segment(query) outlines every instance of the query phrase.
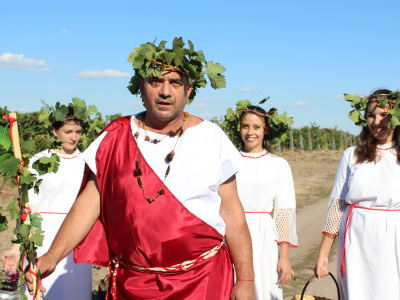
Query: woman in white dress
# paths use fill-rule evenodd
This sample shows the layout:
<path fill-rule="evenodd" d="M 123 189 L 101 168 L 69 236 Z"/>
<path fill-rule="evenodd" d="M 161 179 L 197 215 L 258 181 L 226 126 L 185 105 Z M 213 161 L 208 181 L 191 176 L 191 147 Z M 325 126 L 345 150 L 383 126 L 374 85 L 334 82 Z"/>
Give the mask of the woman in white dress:
<path fill-rule="evenodd" d="M 297 247 L 296 221 L 295 212 L 296 208 L 294 188 L 291 170 L 287 161 L 280 157 L 271 154 L 271 147 L 266 138 L 269 130 L 267 113 L 260 107 L 250 106 L 240 114 L 240 133 L 243 143 L 243 149 L 242 154 L 244 162 L 237 176 L 238 193 L 246 214 L 246 218 L 252 239 L 253 253 L 253 265 L 255 273 L 255 285 L 256 299 L 273 300 L 283 298 L 282 291 L 282 286 L 288 283 L 294 275 L 289 259 L 289 247 Z M 270 214 L 273 210 L 273 219 Z M 277 246 L 280 245 L 280 254 Z"/>
<path fill-rule="evenodd" d="M 393 108 L 398 95 L 394 97 L 390 90 L 380 89 L 365 98 L 366 106 L 364 114 L 367 124 L 362 130 L 360 136 L 361 143 L 344 151 L 337 170 L 329 204 L 328 216 L 323 231 L 323 237 L 314 271 L 318 278 L 328 275 L 328 256 L 335 237 L 339 236 L 337 256 L 337 275 L 342 299 L 400 299 L 400 194 L 398 189 L 400 180 L 399 127 L 397 125 L 393 130 L 388 127 L 391 116 L 389 110 Z M 388 104 L 381 107 L 381 100 L 386 102 L 385 98 L 389 99 Z"/>
<path fill-rule="evenodd" d="M 39 212 L 43 218 L 41 226 L 44 231 L 44 236 L 43 245 L 36 250 L 39 257 L 47 252 L 65 218 L 76 198 L 80 188 L 84 172 L 85 164 L 82 158 L 80 151 L 76 148 L 81 136 L 82 128 L 79 121 L 75 120 L 73 114 L 68 116 L 64 122 L 53 122 L 52 131 L 57 140 L 62 141 L 61 149 L 52 149 L 43 151 L 33 156 L 30 162 L 30 171 L 38 176 L 42 181 L 39 194 L 35 194 L 32 189 L 28 192 L 29 196 L 29 206 L 33 212 Z M 73 251 L 67 257 L 62 260 L 53 274 L 42 280 L 42 286 L 46 288 L 44 295 L 46 299 L 51 300 L 68 299 L 72 300 L 79 299 L 87 300 L 92 299 L 91 284 L 92 280 L 91 265 L 77 264 L 73 261 Z M 60 164 L 57 173 L 50 173 L 40 176 L 32 168 L 32 164 L 41 157 L 45 156 L 50 157 L 54 152 L 59 156 Z M 18 264 L 20 257 L 19 244 L 14 244 L 11 250 L 4 253 L 2 257 L 6 269 L 15 269 Z M 34 298 L 26 292 L 28 299 Z"/>

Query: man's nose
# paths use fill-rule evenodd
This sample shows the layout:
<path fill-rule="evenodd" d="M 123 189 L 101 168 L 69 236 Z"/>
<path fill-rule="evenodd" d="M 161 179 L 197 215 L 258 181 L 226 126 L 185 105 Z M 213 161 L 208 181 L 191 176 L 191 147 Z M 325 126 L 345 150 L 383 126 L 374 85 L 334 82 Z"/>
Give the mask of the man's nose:
<path fill-rule="evenodd" d="M 172 94 L 171 90 L 171 86 L 169 82 L 168 81 L 164 81 L 162 84 L 160 91 L 160 95 L 166 97 L 170 97 Z"/>

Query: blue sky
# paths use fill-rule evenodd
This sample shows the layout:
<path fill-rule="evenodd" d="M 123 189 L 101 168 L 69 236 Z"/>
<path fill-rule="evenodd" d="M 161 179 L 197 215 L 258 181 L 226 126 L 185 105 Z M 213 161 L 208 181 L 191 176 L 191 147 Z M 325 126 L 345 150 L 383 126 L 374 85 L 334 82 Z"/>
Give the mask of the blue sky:
<path fill-rule="evenodd" d="M 52 104 L 58 101 L 66 104 L 73 97 L 83 98 L 89 104 L 95 104 L 103 115 L 119 113 L 128 115 L 142 110 L 141 99 L 130 94 L 126 87 L 133 72 L 127 58 L 134 47 L 157 38 L 157 43 L 164 40 L 171 42 L 175 36 L 182 36 L 184 41 L 191 40 L 197 50 L 203 49 L 207 59 L 222 64 L 226 69 L 227 88 L 221 90 L 201 89 L 193 103 L 187 108 L 188 112 L 207 118 L 223 115 L 228 107 L 233 107 L 238 100 L 247 99 L 254 103 L 267 96 L 272 97 L 263 107 L 276 107 L 280 111 L 286 110 L 294 119 L 294 127 L 300 127 L 315 122 L 322 127 L 334 127 L 354 133 L 360 132 L 347 117 L 351 105 L 339 97 L 343 93 L 358 93 L 368 95 L 374 88 L 383 87 L 395 90 L 399 88 L 400 44 L 399 0 L 385 1 L 320 0 L 316 1 L 204 1 L 195 2 L 181 1 L 67 1 L 61 3 L 54 1 L 1 1 L 0 22 L 0 105 L 22 112 L 39 110 L 42 100 Z"/>

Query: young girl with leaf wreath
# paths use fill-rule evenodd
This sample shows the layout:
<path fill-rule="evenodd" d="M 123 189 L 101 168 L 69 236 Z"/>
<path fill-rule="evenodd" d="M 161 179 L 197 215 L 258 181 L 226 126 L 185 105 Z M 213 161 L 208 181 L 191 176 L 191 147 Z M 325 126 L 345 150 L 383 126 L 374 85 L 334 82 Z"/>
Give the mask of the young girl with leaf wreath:
<path fill-rule="evenodd" d="M 39 195 L 32 189 L 28 191 L 29 199 L 29 208 L 34 212 L 39 212 L 43 219 L 42 228 L 45 236 L 42 246 L 36 250 L 39 257 L 48 251 L 59 229 L 76 198 L 81 185 L 85 167 L 85 163 L 80 152 L 77 148 L 82 132 L 82 123 L 86 117 L 86 113 L 84 118 L 78 119 L 75 112 L 84 107 L 86 112 L 86 105 L 79 99 L 74 102 L 75 106 L 71 105 L 69 107 L 56 105 L 52 112 L 47 111 L 52 122 L 52 133 L 62 146 L 58 149 L 49 149 L 38 153 L 29 160 L 29 169 L 41 182 Z M 73 252 L 61 261 L 53 274 L 43 280 L 41 284 L 47 289 L 43 296 L 48 300 L 57 299 L 92 299 L 91 284 L 92 280 L 91 265 L 77 264 L 73 261 Z M 31 166 L 42 157 L 50 157 L 55 152 L 60 160 L 58 169 L 56 173 L 48 173 L 43 175 Z M 11 250 L 4 253 L 2 257 L 6 269 L 15 269 L 20 259 L 20 244 L 14 244 Z M 26 292 L 28 299 L 34 298 Z"/>
<path fill-rule="evenodd" d="M 289 247 L 297 247 L 296 221 L 295 214 L 296 206 L 294 188 L 291 170 L 286 160 L 278 156 L 273 155 L 270 140 L 279 140 L 283 138 L 289 124 L 293 122 L 286 114 L 278 115 L 276 109 L 271 109 L 268 114 L 264 109 L 257 106 L 251 106 L 249 101 L 245 100 L 237 103 L 237 112 L 229 111 L 225 119 L 225 129 L 238 146 L 238 134 L 241 140 L 241 154 L 243 158 L 243 164 L 237 175 L 238 194 L 244 208 L 247 222 L 252 239 L 253 253 L 253 265 L 255 273 L 255 289 L 256 299 L 283 299 L 282 286 L 288 283 L 294 275 L 289 259 Z M 279 255 L 278 244 L 281 248 Z M 274 217 L 270 215 L 274 210 Z M 264 103 L 266 99 L 259 102 Z"/>
<path fill-rule="evenodd" d="M 337 270 L 341 299 L 400 299 L 400 241 L 399 237 L 400 227 L 400 196 L 398 188 L 400 180 L 399 126 L 400 98 L 400 93 L 380 88 L 367 97 L 361 97 L 357 95 L 344 94 L 346 100 L 351 102 L 353 109 L 349 117 L 358 125 L 363 126 L 360 136 L 360 144 L 349 148 L 344 151 L 337 170 L 329 204 L 328 214 L 325 226 L 322 232 L 323 236 L 314 271 L 318 278 L 328 275 L 328 256 L 335 238 L 339 236 L 337 255 Z"/>

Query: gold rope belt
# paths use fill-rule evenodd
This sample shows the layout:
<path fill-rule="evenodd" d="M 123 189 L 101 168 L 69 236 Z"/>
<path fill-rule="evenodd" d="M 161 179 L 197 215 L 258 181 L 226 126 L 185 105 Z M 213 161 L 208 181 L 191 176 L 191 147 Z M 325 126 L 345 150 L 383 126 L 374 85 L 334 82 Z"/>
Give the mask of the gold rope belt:
<path fill-rule="evenodd" d="M 121 265 L 131 270 L 146 273 L 152 273 L 156 274 L 161 273 L 171 273 L 182 272 L 187 270 L 195 265 L 200 262 L 206 260 L 215 256 L 223 245 L 223 241 L 213 248 L 199 255 L 197 258 L 174 265 L 170 267 L 143 267 L 132 264 L 125 262 L 118 257 L 113 258 L 109 263 L 109 267 L 110 271 L 109 279 L 111 290 L 112 300 L 116 299 L 116 280 L 120 266 Z M 107 292 L 106 296 L 106 300 L 108 300 L 109 292 Z"/>

